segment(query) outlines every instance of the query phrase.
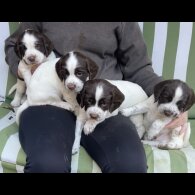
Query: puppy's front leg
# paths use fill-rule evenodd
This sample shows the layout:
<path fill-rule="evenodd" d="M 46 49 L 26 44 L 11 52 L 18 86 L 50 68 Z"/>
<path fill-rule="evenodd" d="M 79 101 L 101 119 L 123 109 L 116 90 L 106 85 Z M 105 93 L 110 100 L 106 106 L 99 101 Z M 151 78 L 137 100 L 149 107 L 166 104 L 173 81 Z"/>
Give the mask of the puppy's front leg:
<path fill-rule="evenodd" d="M 22 102 L 21 103 L 22 97 L 24 95 L 26 87 L 25 82 L 20 80 L 21 79 L 17 79 L 16 92 L 14 98 L 11 103 L 12 106 L 15 107 L 19 106 Z"/>
<path fill-rule="evenodd" d="M 30 65 L 26 65 L 23 61 L 20 61 L 18 68 L 18 72 L 20 76 L 21 75 L 25 82 L 27 87 L 29 86 L 27 85 L 29 85 L 32 74 L 31 73 L 31 66 Z"/>
<path fill-rule="evenodd" d="M 78 116 L 77 117 L 76 123 L 75 134 L 75 138 L 74 143 L 72 149 L 72 154 L 74 154 L 78 152 L 80 147 L 81 134 L 86 120 L 86 115 L 84 109 L 82 109 L 80 108 L 78 112 L 79 112 Z"/>
<path fill-rule="evenodd" d="M 31 79 L 31 75 L 32 77 L 30 69 L 28 70 L 25 71 L 25 73 L 24 71 L 22 75 L 26 84 L 27 88 L 28 87 Z"/>
<path fill-rule="evenodd" d="M 162 120 L 158 119 L 154 121 L 148 131 L 146 136 L 148 137 L 145 137 L 149 140 L 153 140 L 160 132 L 165 126 L 167 124 L 172 120 L 170 119 L 166 119 Z"/>
<path fill-rule="evenodd" d="M 47 104 L 55 106 L 62 108 L 66 110 L 73 111 L 74 111 L 75 107 L 67 102 L 62 101 L 59 101 L 55 102 L 51 102 Z"/>
<path fill-rule="evenodd" d="M 84 133 L 87 135 L 93 132 L 96 127 L 99 123 L 103 122 L 103 120 L 99 121 L 92 119 L 88 119 L 90 120 L 87 120 L 84 126 Z"/>

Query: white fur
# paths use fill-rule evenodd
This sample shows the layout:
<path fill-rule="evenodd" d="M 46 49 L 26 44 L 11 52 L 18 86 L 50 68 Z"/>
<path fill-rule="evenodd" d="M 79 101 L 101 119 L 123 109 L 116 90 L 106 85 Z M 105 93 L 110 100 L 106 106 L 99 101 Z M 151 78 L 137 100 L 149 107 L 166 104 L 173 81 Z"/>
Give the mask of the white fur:
<path fill-rule="evenodd" d="M 43 62 L 44 60 L 45 62 L 46 56 L 44 54 L 35 48 L 35 44 L 38 40 L 37 39 L 34 35 L 26 33 L 25 33 L 23 38 L 22 41 L 25 45 L 27 49 L 26 48 L 25 54 L 23 58 L 27 64 L 31 64 L 32 63 L 28 60 L 28 56 L 29 57 L 33 55 L 35 56 L 35 64 L 39 64 Z"/>
<path fill-rule="evenodd" d="M 79 91 L 82 90 L 83 85 L 83 81 L 77 78 L 77 82 L 74 83 L 76 87 L 74 90 L 69 90 L 66 86 L 67 80 L 71 82 L 71 78 L 76 77 L 74 74 L 75 73 L 75 69 L 78 65 L 79 62 L 73 52 L 69 52 L 69 57 L 66 62 L 66 67 L 69 72 L 69 76 L 65 80 L 61 81 L 56 71 L 56 64 L 60 58 L 58 58 L 42 63 L 42 65 L 37 68 L 35 72 L 32 76 L 29 85 L 27 89 L 27 99 L 24 103 L 18 110 L 16 114 L 16 121 L 19 125 L 19 119 L 21 112 L 29 106 L 38 105 L 45 105 L 47 104 L 57 106 L 69 110 L 73 111 L 77 117 L 81 111 L 76 99 L 76 96 Z M 82 119 L 82 113 L 78 118 L 81 117 Z M 66 99 L 66 102 L 62 101 Z"/>
<path fill-rule="evenodd" d="M 160 113 L 163 113 L 164 110 L 169 110 L 175 114 L 175 116 L 178 116 L 180 113 L 176 104 L 179 100 L 181 100 L 183 92 L 180 86 L 178 86 L 175 92 L 175 96 L 174 96 L 172 101 L 169 103 L 167 103 L 159 105 L 158 109 Z"/>
<path fill-rule="evenodd" d="M 126 81 L 116 80 L 106 80 L 109 82 L 114 85 L 124 94 L 125 98 L 123 102 L 119 108 L 115 110 L 111 113 L 108 111 L 103 111 L 97 104 L 94 106 L 90 107 L 85 111 L 84 109 L 80 109 L 79 116 L 77 119 L 76 125 L 75 134 L 75 140 L 72 151 L 73 154 L 77 152 L 79 148 L 80 144 L 80 137 L 76 135 L 81 135 L 82 129 L 83 129 L 85 134 L 88 134 L 94 131 L 95 127 L 100 123 L 104 121 L 107 118 L 117 115 L 119 111 L 129 107 L 145 100 L 148 98 L 146 94 L 140 86 L 134 83 Z M 142 119 L 143 121 L 143 116 L 141 115 L 136 115 L 138 116 L 131 117 L 133 118 L 132 122 L 136 122 L 135 124 L 138 129 L 138 134 L 141 136 L 145 130 L 144 129 Z M 103 94 L 103 90 L 99 85 L 96 89 L 96 95 L 95 93 L 96 102 L 100 99 Z M 91 113 L 97 114 L 99 117 L 95 120 L 96 119 L 91 119 L 90 116 Z"/>
<path fill-rule="evenodd" d="M 26 86 L 28 86 L 30 82 L 31 76 L 31 69 L 33 65 L 39 65 L 44 62 L 56 58 L 54 53 L 53 52 L 47 57 L 41 52 L 35 48 L 35 44 L 38 40 L 37 39 L 34 35 L 26 33 L 25 33 L 23 38 L 22 41 L 26 47 L 26 50 L 23 58 L 19 63 L 18 68 L 18 72 L 20 76 L 25 80 L 23 81 L 22 81 L 19 79 L 17 79 L 17 83 L 10 89 L 9 94 L 11 94 L 16 88 L 16 93 L 14 98 L 12 102 L 11 103 L 12 106 L 15 107 L 19 106 L 22 102 L 21 101 L 26 89 Z M 31 55 L 35 56 L 35 62 L 32 64 L 28 59 Z"/>
<path fill-rule="evenodd" d="M 32 75 L 31 80 L 27 89 L 27 99 L 23 105 L 19 107 L 19 108 L 16 114 L 16 121 L 18 125 L 19 123 L 19 119 L 21 112 L 29 106 L 38 105 L 45 105 L 47 104 L 56 106 L 69 110 L 74 110 L 74 106 L 76 103 L 76 96 L 75 92 L 71 92 L 66 89 L 64 85 L 64 81 L 61 81 L 58 76 L 55 69 L 55 66 L 59 58 L 57 58 L 44 63 L 42 65 L 38 67 L 34 74 Z M 63 100 L 64 99 L 68 102 L 64 102 Z"/>
<path fill-rule="evenodd" d="M 76 86 L 75 91 L 78 92 L 82 90 L 83 86 L 84 83 L 77 77 L 76 78 L 75 71 L 75 70 L 78 65 L 78 61 L 76 57 L 73 52 L 70 52 L 70 56 L 68 60 L 67 61 L 67 65 L 66 67 L 69 73 L 69 75 L 66 80 L 65 83 L 66 88 L 68 89 L 68 85 L 71 84 L 75 85 Z"/>
<path fill-rule="evenodd" d="M 171 102 L 158 105 L 154 100 L 154 95 L 151 96 L 146 100 L 138 104 L 128 108 L 122 110 L 121 112 L 124 116 L 128 116 L 133 115 L 144 113 L 144 119 L 143 123 L 146 130 L 146 134 L 145 134 L 143 143 L 147 144 L 161 148 L 168 149 L 178 149 L 184 147 L 188 142 L 190 132 L 188 128 L 186 132 L 181 132 L 181 127 L 180 127 L 173 129 L 166 129 L 165 127 L 168 123 L 172 121 L 174 117 L 172 116 L 168 117 L 163 114 L 164 109 L 165 110 L 169 110 L 174 113 L 175 116 L 178 116 L 180 113 L 176 104 L 178 102 L 177 101 L 181 100 L 183 92 L 181 88 L 182 87 L 177 87 L 176 91 L 175 89 L 175 94 Z"/>

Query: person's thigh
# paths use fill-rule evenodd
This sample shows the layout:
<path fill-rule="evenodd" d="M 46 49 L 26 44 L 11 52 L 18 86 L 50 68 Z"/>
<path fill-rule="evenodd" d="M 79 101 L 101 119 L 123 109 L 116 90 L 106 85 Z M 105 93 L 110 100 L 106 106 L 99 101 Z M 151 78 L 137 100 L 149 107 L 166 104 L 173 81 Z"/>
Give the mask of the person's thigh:
<path fill-rule="evenodd" d="M 92 134 L 86 135 L 82 134 L 81 144 L 86 150 L 89 154 L 97 163 L 101 167 L 102 172 L 106 173 L 111 172 L 130 172 L 143 173 L 147 172 L 147 165 L 145 153 L 143 146 L 140 140 L 134 125 L 130 120 L 130 119 L 125 117 L 121 115 L 118 115 L 107 119 L 103 122 L 99 124 L 96 128 Z"/>
<path fill-rule="evenodd" d="M 60 108 L 52 106 L 47 105 L 45 106 L 34 106 L 30 107 L 23 111 L 21 115 L 19 129 L 19 136 L 20 142 L 27 156 L 25 169 L 23 170 L 26 172 L 70 172 L 71 168 L 71 162 L 72 146 L 74 141 L 75 123 L 75 116 L 70 112 Z"/>

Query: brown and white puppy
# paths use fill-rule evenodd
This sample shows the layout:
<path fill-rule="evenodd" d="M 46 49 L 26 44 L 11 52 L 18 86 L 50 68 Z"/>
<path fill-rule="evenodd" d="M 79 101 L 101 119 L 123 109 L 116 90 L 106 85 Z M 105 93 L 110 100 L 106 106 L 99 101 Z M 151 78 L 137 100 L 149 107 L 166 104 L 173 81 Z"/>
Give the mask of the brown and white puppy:
<path fill-rule="evenodd" d="M 116 80 L 111 80 L 95 79 L 86 82 L 81 92 L 77 96 L 77 101 L 81 107 L 80 112 L 77 117 L 76 127 L 75 134 L 75 140 L 72 152 L 74 153 L 78 151 L 80 144 L 80 140 L 82 129 L 83 129 L 85 134 L 92 133 L 97 125 L 105 120 L 105 119 L 118 114 L 121 109 L 127 108 L 140 102 L 148 98 L 142 88 L 138 85 L 134 83 L 126 81 Z M 139 115 L 131 117 L 132 122 L 135 124 L 139 134 L 141 135 L 145 130 L 143 126 L 141 121 L 143 120 L 143 115 Z"/>
<path fill-rule="evenodd" d="M 48 37 L 43 34 L 31 29 L 27 29 L 19 36 L 16 43 L 14 48 L 16 53 L 20 60 L 18 67 L 18 74 L 17 83 L 10 89 L 9 94 L 11 94 L 16 89 L 16 93 L 14 98 L 11 104 L 14 108 L 15 107 L 19 106 L 22 102 L 22 98 L 25 92 L 26 88 L 29 84 L 31 77 L 32 74 L 39 65 L 46 61 L 53 59 L 55 59 L 55 55 L 52 50 L 54 49 L 53 45 L 49 39 L 48 38 Z"/>
<path fill-rule="evenodd" d="M 122 114 L 126 116 L 137 114 L 144 113 L 144 124 L 146 131 L 146 135 L 145 133 L 144 139 L 149 141 L 144 141 L 144 143 L 152 145 L 160 148 L 171 149 L 178 149 L 183 147 L 187 145 L 189 141 L 190 133 L 190 126 L 185 133 L 181 131 L 181 127 L 170 130 L 165 128 L 167 124 L 182 113 L 190 109 L 195 102 L 195 95 L 193 90 L 184 82 L 180 80 L 174 79 L 176 80 L 166 80 L 161 82 L 154 87 L 154 94 L 149 98 L 145 101 L 132 107 L 122 110 Z"/>
<path fill-rule="evenodd" d="M 74 51 L 66 54 L 60 58 L 57 58 L 53 60 L 48 61 L 39 66 L 33 75 L 32 74 L 31 80 L 27 89 L 27 99 L 18 110 L 16 114 L 16 121 L 19 125 L 19 117 L 22 111 L 29 106 L 40 105 L 47 105 L 45 104 L 57 106 L 65 109 L 77 112 L 75 109 L 79 107 L 78 102 L 77 104 L 76 97 L 77 93 L 81 91 L 85 82 L 90 79 L 92 79 L 96 76 L 98 69 L 98 65 L 89 58 L 79 52 L 74 52 Z M 65 100 L 66 102 L 62 101 Z"/>

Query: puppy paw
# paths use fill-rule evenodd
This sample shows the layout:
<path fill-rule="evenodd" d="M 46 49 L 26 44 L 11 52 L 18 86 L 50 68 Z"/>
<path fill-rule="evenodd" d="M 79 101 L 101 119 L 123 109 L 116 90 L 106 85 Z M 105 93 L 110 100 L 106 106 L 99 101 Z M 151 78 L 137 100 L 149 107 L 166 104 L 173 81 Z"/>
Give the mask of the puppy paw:
<path fill-rule="evenodd" d="M 84 133 L 87 135 L 93 132 L 96 126 L 96 124 L 92 121 L 87 121 L 84 126 Z"/>
<path fill-rule="evenodd" d="M 163 150 L 168 149 L 168 146 L 167 141 L 161 141 L 158 145 L 157 147 L 160 149 L 165 149 Z"/>
<path fill-rule="evenodd" d="M 59 106 L 64 109 L 72 112 L 74 111 L 74 106 L 73 106 L 70 104 L 66 102 L 61 102 L 61 104 Z"/>
<path fill-rule="evenodd" d="M 19 101 L 21 100 L 14 100 L 10 103 L 12 107 L 19 107 L 21 102 Z"/>
<path fill-rule="evenodd" d="M 170 149 L 178 149 L 182 148 L 183 144 L 181 141 L 176 142 L 178 141 L 171 141 L 167 144 L 167 148 Z"/>
<path fill-rule="evenodd" d="M 78 153 L 80 146 L 81 145 L 78 145 L 74 144 L 72 150 L 72 155 L 76 154 L 77 153 Z"/>
<path fill-rule="evenodd" d="M 156 139 L 157 134 L 155 133 L 157 132 L 149 131 L 146 136 L 147 136 L 147 140 L 152 140 Z"/>

